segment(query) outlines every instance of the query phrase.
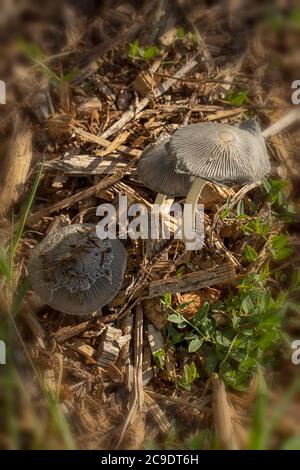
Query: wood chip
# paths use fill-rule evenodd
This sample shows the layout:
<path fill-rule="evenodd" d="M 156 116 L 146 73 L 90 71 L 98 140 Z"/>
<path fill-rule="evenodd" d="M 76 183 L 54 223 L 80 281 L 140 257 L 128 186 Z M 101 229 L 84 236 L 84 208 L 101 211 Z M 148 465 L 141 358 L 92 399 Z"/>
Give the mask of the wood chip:
<path fill-rule="evenodd" d="M 142 71 L 141 71 L 132 83 L 133 87 L 142 98 L 146 97 L 152 90 L 154 86 L 153 78 L 152 77 L 149 73 Z"/>
<path fill-rule="evenodd" d="M 129 160 L 121 156 L 108 156 L 103 160 L 98 157 L 86 155 L 71 155 L 68 153 L 60 160 L 56 160 L 45 163 L 44 168 L 47 169 L 62 171 L 66 174 L 75 176 L 102 175 L 112 175 L 116 171 L 126 169 Z"/>
<path fill-rule="evenodd" d="M 24 191 L 26 182 L 32 162 L 32 131 L 28 119 L 24 118 L 20 115 L 17 115 L 15 119 L 13 130 L 11 137 L 9 140 L 6 153 L 2 157 L 1 162 L 0 185 L 0 215 L 5 215 L 21 197 Z"/>
<path fill-rule="evenodd" d="M 72 346 L 72 350 L 73 349 L 81 355 L 88 359 L 93 359 L 93 358 L 95 354 L 95 349 L 89 345 L 85 343 L 81 340 L 77 340 Z M 94 361 L 95 363 L 97 362 L 95 361 Z"/>
<path fill-rule="evenodd" d="M 127 124 L 132 120 L 150 103 L 151 97 L 146 97 L 138 103 L 135 109 L 131 109 L 124 113 L 120 119 L 106 130 L 102 133 L 101 138 L 107 138 L 119 131 Z M 176 82 L 176 78 L 181 78 L 196 67 L 198 63 L 195 56 L 177 71 L 173 78 L 168 79 L 153 90 L 153 95 L 156 99 L 161 96 L 168 91 L 171 86 Z"/>
<path fill-rule="evenodd" d="M 57 342 L 62 343 L 71 338 L 77 336 L 81 334 L 88 329 L 92 327 L 93 323 L 92 321 L 86 321 L 76 325 L 68 326 L 61 328 L 57 331 L 53 333 L 53 336 Z"/>
<path fill-rule="evenodd" d="M 101 336 L 97 352 L 97 362 L 101 367 L 105 368 L 110 363 L 114 364 L 117 360 L 120 352 L 120 347 L 118 343 L 118 339 L 122 336 L 122 330 L 112 327 L 109 324 Z"/>
<path fill-rule="evenodd" d="M 153 326 L 154 325 L 149 324 L 148 327 L 148 339 L 152 354 L 154 354 L 158 352 L 165 347 L 165 342 L 162 333 Z"/>
<path fill-rule="evenodd" d="M 27 224 L 29 225 L 34 223 L 43 217 L 67 207 L 82 201 L 94 195 L 99 191 L 107 188 L 111 186 L 118 181 L 123 178 L 124 174 L 126 174 L 126 170 L 128 170 L 132 167 L 132 163 L 127 165 L 124 169 L 116 171 L 114 174 L 103 179 L 95 185 L 81 191 L 63 200 L 56 203 L 51 206 L 41 210 L 29 216 L 27 220 Z"/>
<path fill-rule="evenodd" d="M 183 275 L 180 277 L 151 282 L 149 285 L 148 297 L 156 297 L 164 295 L 167 292 L 172 293 L 193 291 L 215 285 L 234 282 L 236 278 L 235 269 L 231 263 L 226 263 L 222 265 L 205 271 L 201 271 Z"/>

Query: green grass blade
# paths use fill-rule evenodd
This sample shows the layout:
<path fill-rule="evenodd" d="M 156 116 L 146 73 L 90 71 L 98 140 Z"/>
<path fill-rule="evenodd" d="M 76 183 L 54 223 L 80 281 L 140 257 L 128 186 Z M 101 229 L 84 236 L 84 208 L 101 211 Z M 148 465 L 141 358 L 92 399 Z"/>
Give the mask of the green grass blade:
<path fill-rule="evenodd" d="M 280 450 L 300 450 L 300 433 L 298 433 L 296 434 L 285 441 L 281 447 Z"/>
<path fill-rule="evenodd" d="M 297 378 L 291 385 L 275 409 L 271 417 L 268 421 L 265 431 L 264 440 L 264 445 L 267 446 L 273 433 L 276 429 L 280 423 L 280 421 L 291 401 L 300 388 L 300 378 Z"/>
<path fill-rule="evenodd" d="M 280 421 L 295 394 L 296 394 L 300 387 L 300 378 L 297 378 L 292 384 L 284 395 L 280 402 L 274 410 L 271 417 L 267 417 L 268 395 L 266 384 L 264 378 L 259 378 L 259 392 L 255 407 L 252 424 L 249 446 L 249 450 L 267 450 L 273 433 L 277 428 L 280 423 Z"/>
<path fill-rule="evenodd" d="M 249 444 L 248 448 L 251 450 L 260 450 L 264 448 L 265 436 L 265 424 L 266 420 L 267 400 L 267 387 L 262 371 L 259 371 L 258 394 L 255 405 L 251 428 Z"/>
<path fill-rule="evenodd" d="M 43 170 L 43 165 L 42 163 L 37 174 L 32 188 L 28 199 L 24 208 L 16 231 L 12 241 L 11 254 L 12 260 L 15 255 L 17 248 L 23 233 L 27 218 L 34 200 Z"/>
<path fill-rule="evenodd" d="M 65 450 L 72 450 L 76 449 L 76 445 L 72 436 L 71 430 L 68 421 L 67 421 L 59 403 L 56 398 L 51 392 L 47 391 L 44 385 L 44 395 L 46 399 L 50 415 L 52 418 L 54 426 L 54 430 L 59 433 L 63 440 L 65 444 Z"/>
<path fill-rule="evenodd" d="M 26 277 L 23 281 L 14 298 L 11 309 L 11 314 L 12 316 L 16 316 L 20 309 L 22 305 L 23 300 L 30 286 L 28 277 L 27 279 Z"/>
<path fill-rule="evenodd" d="M 5 278 L 7 282 L 9 282 L 11 278 L 11 273 L 9 260 L 8 260 L 6 252 L 3 246 L 1 244 L 0 247 L 0 271 L 1 275 Z"/>

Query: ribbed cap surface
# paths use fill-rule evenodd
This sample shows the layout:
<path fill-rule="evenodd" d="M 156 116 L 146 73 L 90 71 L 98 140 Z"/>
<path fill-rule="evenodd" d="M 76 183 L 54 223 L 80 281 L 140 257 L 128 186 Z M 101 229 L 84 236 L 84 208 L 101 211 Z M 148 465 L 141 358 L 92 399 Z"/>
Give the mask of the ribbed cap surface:
<path fill-rule="evenodd" d="M 169 150 L 175 162 L 175 171 L 180 173 L 193 175 L 215 183 L 228 184 L 236 183 L 242 184 L 258 180 L 269 170 L 269 162 L 264 140 L 256 128 L 255 121 L 249 121 L 238 127 L 224 124 L 212 123 L 199 123 L 180 128 L 170 137 Z"/>
<path fill-rule="evenodd" d="M 46 304 L 59 311 L 71 314 L 87 314 L 95 311 L 106 305 L 116 296 L 122 285 L 126 264 L 126 252 L 120 240 L 101 240 L 97 237 L 94 224 L 74 224 L 61 228 L 46 236 L 34 250 L 29 260 L 28 267 L 29 278 L 33 289 Z"/>

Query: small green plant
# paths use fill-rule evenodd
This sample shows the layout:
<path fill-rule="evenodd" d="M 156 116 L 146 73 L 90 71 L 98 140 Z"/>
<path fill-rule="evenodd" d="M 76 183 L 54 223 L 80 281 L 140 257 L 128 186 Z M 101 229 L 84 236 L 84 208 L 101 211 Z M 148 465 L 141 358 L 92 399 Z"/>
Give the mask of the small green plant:
<path fill-rule="evenodd" d="M 270 224 L 268 220 L 265 220 L 260 217 L 250 218 L 245 224 L 241 226 L 241 231 L 245 234 L 247 235 L 251 234 L 255 234 L 260 236 L 266 239 L 268 232 L 269 234 L 270 228 Z"/>
<path fill-rule="evenodd" d="M 164 349 L 160 349 L 160 350 L 154 353 L 153 352 L 153 357 L 157 366 L 160 370 L 163 370 L 165 367 L 165 353 Z"/>
<path fill-rule="evenodd" d="M 245 208 L 244 205 L 243 200 L 239 200 L 239 201 L 236 208 L 237 219 L 239 220 L 247 218 L 247 216 L 245 212 Z"/>
<path fill-rule="evenodd" d="M 182 40 L 183 39 L 184 39 L 186 35 L 186 31 L 185 31 L 184 27 L 180 26 L 176 28 L 176 34 L 177 38 Z"/>
<path fill-rule="evenodd" d="M 244 255 L 246 259 L 249 263 L 256 261 L 258 257 L 258 255 L 255 249 L 249 245 L 246 245 L 244 252 Z"/>
<path fill-rule="evenodd" d="M 222 220 L 226 219 L 229 215 L 230 213 L 231 197 L 229 196 L 226 201 L 226 204 L 225 204 L 223 209 L 220 214 L 220 219 Z"/>
<path fill-rule="evenodd" d="M 289 246 L 288 245 L 289 241 L 289 237 L 287 235 L 283 234 L 279 234 L 271 237 L 269 247 L 270 250 L 274 259 L 278 261 L 281 261 L 290 256 L 293 254 L 293 249 Z"/>
<path fill-rule="evenodd" d="M 185 364 L 184 366 L 184 370 L 182 378 L 178 381 L 178 385 L 185 389 L 185 390 L 190 391 L 192 383 L 196 380 L 199 376 L 195 363 L 193 361 L 189 364 Z"/>
<path fill-rule="evenodd" d="M 286 193 L 287 181 L 277 180 L 275 179 L 263 180 L 264 187 L 267 194 L 267 197 L 272 206 L 272 210 L 274 215 L 284 221 L 288 223 L 292 221 L 295 215 L 296 211 L 294 206 L 288 200 Z"/>
<path fill-rule="evenodd" d="M 196 32 L 189 31 L 187 32 L 184 27 L 180 26 L 178 26 L 176 30 L 176 35 L 177 39 L 183 41 L 187 42 L 191 42 L 192 44 L 196 44 L 197 42 L 197 37 L 195 33 Z"/>
<path fill-rule="evenodd" d="M 238 106 L 246 105 L 250 103 L 249 90 L 241 90 L 239 91 L 233 91 L 227 94 L 225 98 L 225 102 L 226 101 L 233 105 Z"/>
<path fill-rule="evenodd" d="M 150 45 L 146 47 L 142 47 L 140 44 L 138 39 L 133 40 L 129 45 L 128 52 L 129 57 L 134 60 L 142 60 L 148 62 L 149 62 L 159 55 L 160 51 L 158 47 L 154 45 Z"/>
<path fill-rule="evenodd" d="M 187 347 L 188 352 L 195 353 L 206 344 L 206 369 L 208 373 L 218 372 L 227 383 L 235 389 L 242 390 L 246 387 L 249 380 L 264 361 L 267 352 L 277 343 L 283 339 L 281 324 L 284 313 L 287 307 L 286 300 L 288 295 L 283 292 L 273 297 L 267 284 L 270 275 L 267 265 L 260 274 L 255 273 L 238 282 L 236 294 L 229 297 L 213 305 L 204 304 L 192 320 L 187 320 L 181 313 L 182 305 L 175 309 L 163 298 L 163 303 L 171 311 L 168 319 L 173 327 L 168 329 L 169 342 L 175 346 L 179 343 Z M 226 320 L 225 324 L 220 325 L 214 318 L 214 312 L 221 312 Z"/>
<path fill-rule="evenodd" d="M 270 229 L 269 223 L 257 218 L 253 219 L 240 228 L 246 234 L 255 234 L 262 238 L 265 242 L 265 247 L 269 252 L 274 260 L 281 261 L 289 257 L 293 254 L 294 250 L 289 244 L 289 239 L 288 235 L 284 234 L 273 235 L 268 237 L 268 233 Z M 251 263 L 258 259 L 258 254 L 254 248 L 248 244 L 247 244 L 244 250 L 244 255 L 247 261 Z"/>

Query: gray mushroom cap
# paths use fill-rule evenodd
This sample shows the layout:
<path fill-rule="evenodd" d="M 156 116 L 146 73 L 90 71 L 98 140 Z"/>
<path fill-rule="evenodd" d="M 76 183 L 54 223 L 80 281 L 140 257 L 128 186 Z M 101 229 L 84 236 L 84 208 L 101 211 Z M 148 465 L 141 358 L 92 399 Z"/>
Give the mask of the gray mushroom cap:
<path fill-rule="evenodd" d="M 258 124 L 254 121 L 250 120 L 235 126 L 216 123 L 197 123 L 180 128 L 170 137 L 169 150 L 175 162 L 175 171 L 181 174 L 187 174 L 220 184 L 231 184 L 235 183 L 242 184 L 260 180 L 270 169 L 269 160 L 263 136 L 261 136 Z"/>
<path fill-rule="evenodd" d="M 262 148 L 262 152 L 258 152 L 259 164 L 258 162 L 259 170 L 259 174 L 258 178 L 259 180 L 269 172 L 271 168 L 269 159 L 267 151 L 265 139 L 262 134 L 261 129 L 257 121 L 253 119 L 249 119 L 242 122 L 237 125 L 240 129 L 245 130 L 253 134 L 256 138 L 258 143 Z"/>
<path fill-rule="evenodd" d="M 176 173 L 175 170 L 176 163 L 168 152 L 167 147 L 171 137 L 165 137 L 157 142 L 146 147 L 142 153 L 138 163 L 138 173 L 140 178 L 144 185 L 154 191 L 170 197 L 175 197 L 186 196 L 189 190 L 192 180 L 192 179 L 189 175 Z"/>
<path fill-rule="evenodd" d="M 73 224 L 59 229 L 45 237 L 42 241 L 33 251 L 28 264 L 29 280 L 34 291 L 40 296 L 42 300 L 56 310 L 67 313 L 80 315 L 90 313 L 100 309 L 107 304 L 116 296 L 122 285 L 126 264 L 126 252 L 121 242 L 117 239 L 111 239 L 102 240 L 97 237 L 94 224 Z"/>

